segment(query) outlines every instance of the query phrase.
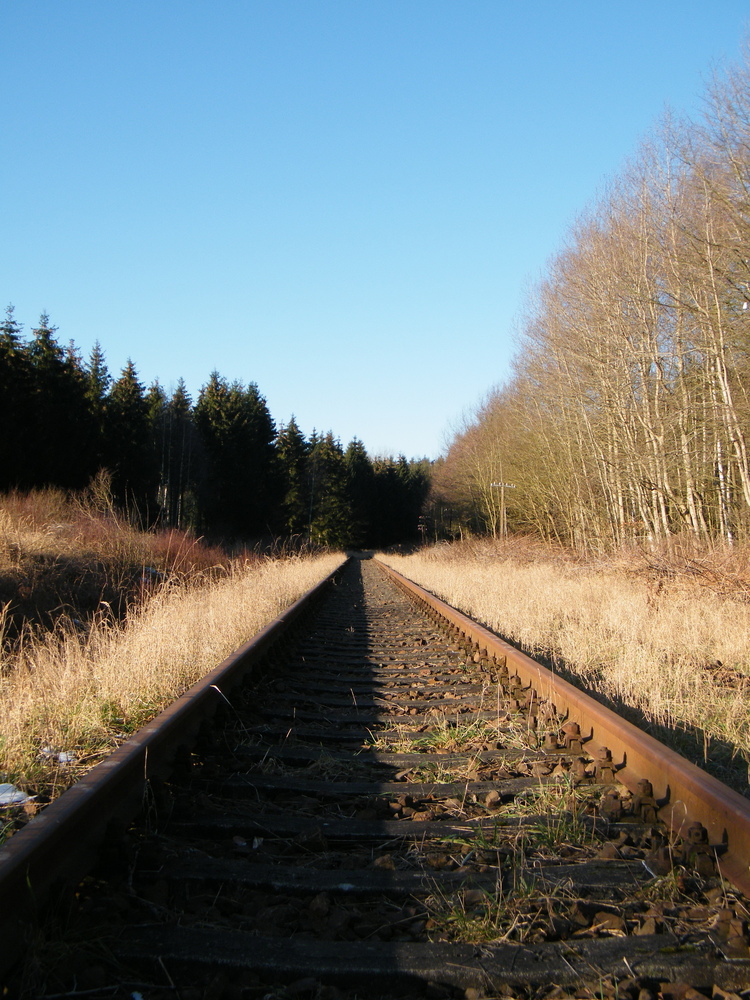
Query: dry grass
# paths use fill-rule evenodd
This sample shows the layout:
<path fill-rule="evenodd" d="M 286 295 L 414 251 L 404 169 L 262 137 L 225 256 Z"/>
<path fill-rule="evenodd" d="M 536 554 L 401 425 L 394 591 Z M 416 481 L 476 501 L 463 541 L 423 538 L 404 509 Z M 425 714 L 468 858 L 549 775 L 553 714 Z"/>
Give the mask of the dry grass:
<path fill-rule="evenodd" d="M 104 478 L 82 493 L 70 496 L 56 490 L 0 496 L 0 638 L 3 642 L 0 681 L 0 782 L 9 781 L 28 789 L 53 793 L 69 784 L 343 561 L 341 554 L 273 559 L 250 552 L 232 560 L 225 552 L 179 531 L 142 532 L 113 507 Z"/>
<path fill-rule="evenodd" d="M 107 606 L 118 616 L 131 601 L 138 600 L 161 574 L 187 576 L 228 568 L 231 560 L 221 548 L 209 545 L 181 530 L 144 532 L 113 506 L 105 477 L 98 478 L 89 489 L 73 495 L 51 489 L 25 493 L 15 492 L 0 496 L 0 605 L 3 609 L 4 638 L 15 638 L 25 629 L 37 627 L 50 628 L 62 615 L 86 621 Z"/>
<path fill-rule="evenodd" d="M 30 636 L 0 679 L 0 714 L 3 718 L 0 768 L 6 779 L 30 788 L 51 782 L 66 785 L 134 730 L 145 723 L 342 561 L 340 554 L 280 561 L 268 560 L 235 567 L 221 579 L 199 578 L 170 580 L 139 605 L 132 605 L 121 622 L 105 616 L 88 629 L 80 630 L 69 624 L 60 624 L 54 632 Z M 61 752 L 64 762 L 74 757 L 74 763 L 59 764 Z"/>
<path fill-rule="evenodd" d="M 29 557 L 82 558 L 90 554 L 110 563 L 168 564 L 171 569 L 178 569 L 181 563 L 190 565 L 190 551 L 194 560 L 206 566 L 207 559 L 227 560 L 220 549 L 197 544 L 186 532 L 173 529 L 160 532 L 146 532 L 132 519 L 116 508 L 112 500 L 106 475 L 100 475 L 87 489 L 76 493 L 69 493 L 56 489 L 37 490 L 29 493 L 13 492 L 0 496 L 0 573 L 19 567 Z"/>
<path fill-rule="evenodd" d="M 550 658 L 609 699 L 631 707 L 657 726 L 699 732 L 705 760 L 723 755 L 750 762 L 750 580 L 747 574 L 748 552 L 621 554 L 616 558 L 588 563 L 551 547 L 515 539 L 504 544 L 478 543 L 436 546 L 408 556 L 381 556 L 387 563 L 530 653 Z M 746 769 L 742 765 L 740 782 L 746 782 Z"/>

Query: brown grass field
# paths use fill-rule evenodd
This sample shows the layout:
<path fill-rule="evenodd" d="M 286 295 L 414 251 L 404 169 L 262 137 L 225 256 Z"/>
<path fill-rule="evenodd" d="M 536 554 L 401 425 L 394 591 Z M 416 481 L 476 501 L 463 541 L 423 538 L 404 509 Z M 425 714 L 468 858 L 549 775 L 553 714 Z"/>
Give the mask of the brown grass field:
<path fill-rule="evenodd" d="M 581 685 L 594 690 L 611 705 L 746 794 L 750 759 L 750 547 L 699 553 L 674 547 L 670 552 L 632 552 L 587 561 L 533 540 L 512 538 L 505 542 L 475 540 L 451 545 L 439 544 L 406 556 L 384 555 L 382 560 L 530 654 L 541 658 Z"/>
<path fill-rule="evenodd" d="M 0 498 L 0 585 L 2 592 L 3 659 L 0 680 L 0 780 L 46 797 L 57 794 L 163 708 L 343 561 L 341 554 L 264 557 L 247 552 L 235 559 L 182 533 L 149 534 L 138 531 L 115 513 L 85 495 L 70 498 L 53 491 Z"/>

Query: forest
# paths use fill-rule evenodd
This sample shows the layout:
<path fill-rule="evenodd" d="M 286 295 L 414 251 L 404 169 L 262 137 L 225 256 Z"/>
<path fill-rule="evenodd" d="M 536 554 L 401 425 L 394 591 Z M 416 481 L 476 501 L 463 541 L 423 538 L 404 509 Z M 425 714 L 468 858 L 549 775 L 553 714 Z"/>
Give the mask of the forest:
<path fill-rule="evenodd" d="M 419 515 L 429 487 L 430 462 L 371 457 L 356 437 L 344 449 L 332 431 L 305 437 L 293 416 L 287 424 L 277 427 L 256 384 L 228 380 L 214 371 L 193 403 L 182 379 L 170 394 L 157 381 L 146 390 L 131 360 L 116 379 L 110 375 L 99 343 L 85 361 L 73 342 L 63 348 L 47 314 L 43 314 L 28 340 L 10 305 L 0 328 L 0 492 L 56 487 L 83 489 L 95 476 L 104 477 L 116 503 L 129 510 L 142 526 L 184 528 L 227 542 L 255 542 L 286 537 L 339 548 L 383 547 L 419 538 Z"/>
<path fill-rule="evenodd" d="M 730 546 L 750 534 L 750 53 L 743 62 L 713 80 L 706 90 L 703 116 L 694 122 L 666 115 L 630 161 L 569 230 L 567 239 L 531 290 L 520 322 L 512 374 L 469 415 L 435 474 L 433 508 L 440 526 L 447 532 L 532 533 L 583 552 L 611 551 L 625 545 L 659 545 L 679 535 L 703 546 L 720 541 Z"/>

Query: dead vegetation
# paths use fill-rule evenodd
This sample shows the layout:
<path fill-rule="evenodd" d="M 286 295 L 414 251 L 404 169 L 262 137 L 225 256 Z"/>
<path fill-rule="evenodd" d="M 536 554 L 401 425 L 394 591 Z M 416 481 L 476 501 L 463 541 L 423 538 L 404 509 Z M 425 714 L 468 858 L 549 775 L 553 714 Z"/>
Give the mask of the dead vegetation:
<path fill-rule="evenodd" d="M 64 789 L 341 562 L 341 555 L 266 557 L 246 552 L 236 559 L 179 531 L 150 534 L 138 531 L 109 504 L 105 495 L 92 492 L 70 498 L 55 490 L 23 496 L 15 493 L 0 500 L 0 584 L 3 588 L 3 656 L 0 674 L 0 781 L 47 798 Z"/>
<path fill-rule="evenodd" d="M 750 738 L 750 548 L 703 550 L 675 545 L 655 552 L 623 551 L 614 556 L 588 560 L 559 547 L 511 537 L 507 542 L 478 540 L 423 549 L 409 556 L 388 555 L 384 561 L 534 656 L 541 657 L 637 720 L 652 726 L 662 740 L 671 733 L 671 743 L 743 791 L 747 790 Z"/>
<path fill-rule="evenodd" d="M 186 577 L 226 570 L 232 561 L 225 551 L 176 528 L 146 533 L 113 504 L 106 477 L 98 477 L 87 490 L 72 495 L 56 489 L 9 493 L 0 497 L 0 596 L 4 640 L 17 639 L 24 630 L 48 629 L 65 618 L 82 624 L 103 613 L 121 617 L 129 603 L 137 601 L 164 577 Z"/>

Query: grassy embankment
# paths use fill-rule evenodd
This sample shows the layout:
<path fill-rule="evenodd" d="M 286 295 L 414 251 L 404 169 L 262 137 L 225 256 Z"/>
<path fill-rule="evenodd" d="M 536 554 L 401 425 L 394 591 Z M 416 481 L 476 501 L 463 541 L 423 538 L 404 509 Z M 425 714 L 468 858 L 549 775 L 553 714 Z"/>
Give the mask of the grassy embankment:
<path fill-rule="evenodd" d="M 408 556 L 383 556 L 384 561 L 530 654 L 547 660 L 565 675 L 599 694 L 604 700 L 742 792 L 747 792 L 750 755 L 750 548 L 700 553 L 622 554 L 612 558 L 584 561 L 557 549 L 526 540 L 510 539 L 505 544 L 479 541 L 431 547 Z"/>
<path fill-rule="evenodd" d="M 51 492 L 0 497 L 0 596 L 3 606 L 3 655 L 0 684 L 0 781 L 49 796 L 62 790 L 343 561 L 340 554 L 269 559 L 249 553 L 234 559 L 181 533 L 148 534 L 135 530 L 101 497 L 90 494 L 71 499 Z"/>

